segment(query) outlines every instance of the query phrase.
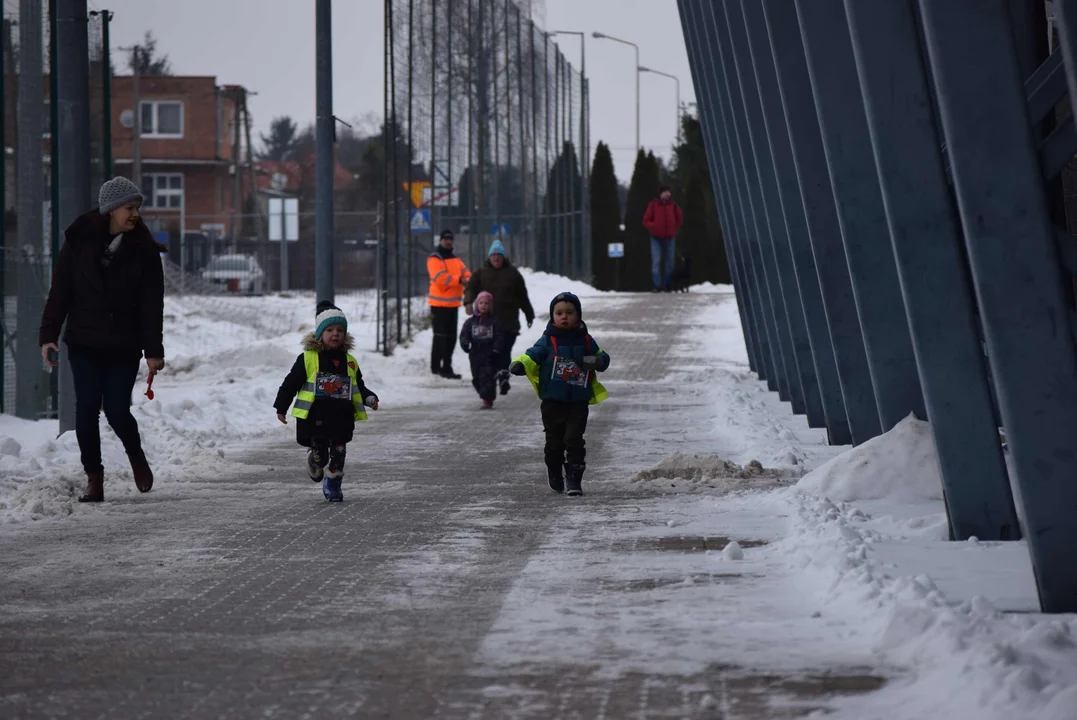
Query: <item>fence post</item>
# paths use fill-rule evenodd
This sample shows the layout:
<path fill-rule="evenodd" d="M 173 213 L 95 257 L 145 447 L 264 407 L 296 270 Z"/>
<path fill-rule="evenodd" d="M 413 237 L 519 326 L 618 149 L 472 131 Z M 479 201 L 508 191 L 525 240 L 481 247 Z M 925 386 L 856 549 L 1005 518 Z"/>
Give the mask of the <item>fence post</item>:
<path fill-rule="evenodd" d="M 786 230 L 786 237 L 792 276 L 795 280 L 793 292 L 799 297 L 810 354 L 809 360 L 814 368 L 823 423 L 827 429 L 829 442 L 834 445 L 851 444 L 851 439 L 829 330 L 791 147 L 762 5 L 758 2 L 742 1 L 742 7 L 751 56 L 763 107 L 763 119 L 770 148 Z M 809 411 L 809 426 L 812 419 Z"/>
<path fill-rule="evenodd" d="M 43 241 L 43 203 L 44 199 L 41 131 L 45 127 L 43 82 L 42 3 L 38 0 L 20 0 L 19 31 L 19 57 L 16 154 L 18 186 L 17 207 L 18 216 L 17 235 L 18 248 L 14 255 L 17 266 L 18 299 L 16 318 L 16 415 L 26 419 L 37 419 L 48 376 L 42 369 L 37 333 L 42 313 L 46 270 L 42 260 L 45 249 Z"/>
<path fill-rule="evenodd" d="M 852 444 L 857 445 L 879 434 L 880 421 L 843 243 L 817 115 L 797 15 L 792 6 L 784 0 L 763 0 L 772 54 L 775 64 L 786 124 L 789 132 L 801 196 L 825 307 Z"/>
<path fill-rule="evenodd" d="M 847 14 L 881 188 L 936 450 L 954 539 L 1014 540 L 1019 536 L 1018 522 L 997 431 L 972 292 L 968 282 L 959 229 L 951 203 L 913 9 L 908 0 L 845 0 Z"/>
<path fill-rule="evenodd" d="M 882 428 L 886 432 L 911 413 L 922 419 L 926 417 L 906 313 L 887 225 L 853 53 L 843 0 L 796 0 L 796 4 L 825 152 L 838 210 L 838 215 Z"/>
<path fill-rule="evenodd" d="M 758 372 L 759 365 L 756 356 L 753 319 L 751 314 L 749 293 L 741 274 L 740 262 L 736 255 L 740 230 L 734 214 L 731 210 L 730 186 L 718 158 L 725 155 L 720 150 L 713 118 L 715 109 L 710 81 L 707 71 L 708 65 L 701 52 L 700 44 L 696 36 L 697 29 L 696 10 L 693 0 L 678 0 L 678 4 L 693 83 L 699 97 L 699 118 L 704 134 L 704 140 L 711 183 L 720 212 L 720 225 L 729 263 L 750 369 Z"/>
<path fill-rule="evenodd" d="M 738 109 L 741 105 L 735 92 L 732 49 L 718 24 L 720 9 L 708 4 L 704 11 L 705 31 L 714 45 L 715 74 L 723 107 L 725 125 L 738 184 L 741 188 L 742 202 L 746 219 L 747 235 L 750 239 L 746 254 L 755 270 L 756 281 L 760 291 L 763 326 L 768 337 L 771 364 L 767 378 L 770 389 L 777 389 L 781 401 L 789 401 L 789 378 L 788 367 L 793 363 L 790 348 L 784 347 L 779 329 L 785 321 L 773 268 L 767 267 L 762 252 L 762 236 L 767 228 L 759 189 L 758 169 L 747 153 L 749 140 L 745 119 Z"/>
<path fill-rule="evenodd" d="M 973 279 L 978 298 L 992 374 L 1012 456 L 1018 512 L 1031 555 L 1042 607 L 1045 612 L 1077 612 L 1077 572 L 1073 571 L 1072 553 L 1077 544 L 1077 526 L 1072 515 L 1077 503 L 1077 452 L 1072 433 L 1077 424 L 1077 361 L 1071 308 L 1066 301 L 1054 230 L 1048 218 L 1041 169 L 1034 149 L 1024 90 L 1005 7 L 1000 0 L 920 0 L 927 47 Z"/>
<path fill-rule="evenodd" d="M 760 244 L 779 319 L 778 333 L 786 362 L 791 404 L 794 414 L 807 414 L 810 427 L 825 427 L 803 312 L 797 291 L 786 225 L 761 103 L 760 90 L 754 72 L 740 0 L 722 0 L 723 12 L 719 14 L 718 24 L 723 26 L 733 59 L 733 84 L 746 120 L 748 148 L 755 165 L 761 204 L 759 210 L 764 221 L 760 226 Z"/>
<path fill-rule="evenodd" d="M 334 251 L 333 183 L 335 174 L 333 141 L 335 133 L 332 98 L 332 11 L 331 0 L 316 0 L 316 197 L 316 300 L 333 302 L 335 296 L 333 255 Z M 388 218 L 388 208 L 382 217 Z"/>

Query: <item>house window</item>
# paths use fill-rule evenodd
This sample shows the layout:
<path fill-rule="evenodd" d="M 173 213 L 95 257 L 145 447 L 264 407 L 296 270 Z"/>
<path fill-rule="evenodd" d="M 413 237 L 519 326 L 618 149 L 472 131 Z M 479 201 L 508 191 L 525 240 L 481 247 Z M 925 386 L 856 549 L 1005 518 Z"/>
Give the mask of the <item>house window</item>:
<path fill-rule="evenodd" d="M 141 133 L 142 137 L 179 138 L 183 136 L 183 103 L 178 101 L 145 101 L 140 103 L 141 123 Z"/>
<path fill-rule="evenodd" d="M 177 210 L 183 208 L 184 196 L 184 178 L 182 174 L 168 173 L 170 174 L 143 174 L 143 180 L 145 200 L 144 207 L 153 209 L 170 210 Z"/>

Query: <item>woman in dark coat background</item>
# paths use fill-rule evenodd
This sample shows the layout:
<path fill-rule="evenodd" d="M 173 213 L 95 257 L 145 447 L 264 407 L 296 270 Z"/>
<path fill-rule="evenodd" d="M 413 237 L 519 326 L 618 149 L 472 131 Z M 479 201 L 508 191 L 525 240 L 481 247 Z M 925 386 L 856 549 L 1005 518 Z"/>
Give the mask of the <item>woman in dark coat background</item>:
<path fill-rule="evenodd" d="M 56 366 L 57 343 L 66 320 L 64 341 L 68 348 L 76 399 L 76 434 L 88 484 L 79 502 L 100 502 L 104 498 L 99 415 L 102 409 L 128 455 L 138 490 L 148 492 L 153 484 L 153 474 L 142 448 L 138 425 L 131 412 L 131 397 L 143 355 L 151 373 L 164 369 L 163 328 L 163 272 L 160 252 L 139 212 L 144 198 L 133 182 L 119 176 L 101 185 L 98 208 L 78 217 L 65 232 L 65 240 L 55 264 L 52 283 L 42 317 L 39 338 L 43 359 L 51 366 Z"/>
<path fill-rule="evenodd" d="M 519 315 L 522 310 L 529 329 L 536 315 L 529 298 L 524 278 L 515 266 L 506 257 L 504 247 L 500 240 L 495 239 L 490 247 L 487 259 L 481 267 L 473 273 L 467 285 L 463 300 L 467 314 L 471 316 L 475 300 L 481 292 L 488 292 L 493 296 L 494 312 L 498 318 L 503 336 L 503 350 L 497 354 L 497 375 L 502 396 L 509 391 L 509 379 L 508 366 L 512 348 L 521 331 Z"/>

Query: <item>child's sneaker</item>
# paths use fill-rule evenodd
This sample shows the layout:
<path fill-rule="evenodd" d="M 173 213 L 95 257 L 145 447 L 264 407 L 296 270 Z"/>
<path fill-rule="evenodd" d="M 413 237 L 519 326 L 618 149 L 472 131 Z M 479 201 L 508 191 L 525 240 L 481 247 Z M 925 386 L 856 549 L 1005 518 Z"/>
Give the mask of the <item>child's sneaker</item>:
<path fill-rule="evenodd" d="M 343 502 L 343 496 L 341 486 L 342 482 L 342 478 L 332 478 L 328 476 L 324 477 L 322 486 L 323 494 L 329 502 Z"/>
<path fill-rule="evenodd" d="M 324 473 L 324 469 L 318 466 L 313 449 L 308 449 L 306 460 L 306 464 L 309 477 L 314 483 L 322 480 Z"/>
<path fill-rule="evenodd" d="M 505 395 L 510 391 L 510 373 L 506 368 L 497 372 L 497 380 L 499 384 L 500 394 Z"/>
<path fill-rule="evenodd" d="M 482 402 L 482 408 L 485 409 L 491 409 L 493 406 L 493 401 L 488 399 L 483 399 Z"/>

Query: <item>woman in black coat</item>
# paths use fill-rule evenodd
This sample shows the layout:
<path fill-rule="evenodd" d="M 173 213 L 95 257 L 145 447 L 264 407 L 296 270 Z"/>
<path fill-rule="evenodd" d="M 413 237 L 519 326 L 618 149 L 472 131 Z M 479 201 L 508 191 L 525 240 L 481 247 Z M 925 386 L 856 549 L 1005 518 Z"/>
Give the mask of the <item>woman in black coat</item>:
<path fill-rule="evenodd" d="M 68 348 L 76 398 L 76 434 L 87 479 L 86 492 L 78 498 L 80 502 L 99 502 L 104 499 L 99 416 L 101 408 L 128 454 L 137 488 L 146 493 L 153 485 L 153 474 L 142 448 L 138 425 L 131 412 L 131 396 L 143 355 L 151 373 L 164 369 L 163 328 L 163 272 L 160 251 L 139 213 L 144 198 L 132 182 L 119 176 L 103 184 L 99 193 L 99 207 L 77 218 L 65 232 L 65 240 L 55 264 L 52 283 L 42 317 L 39 338 L 43 359 L 51 366 L 56 366 L 57 343 L 65 321 L 64 341 Z"/>

